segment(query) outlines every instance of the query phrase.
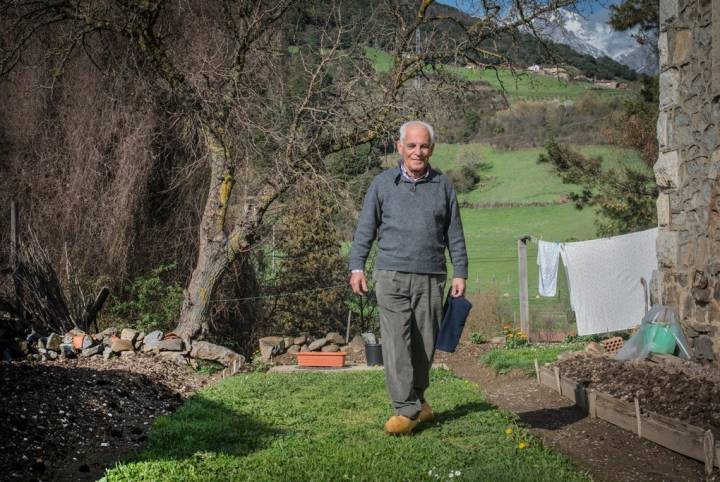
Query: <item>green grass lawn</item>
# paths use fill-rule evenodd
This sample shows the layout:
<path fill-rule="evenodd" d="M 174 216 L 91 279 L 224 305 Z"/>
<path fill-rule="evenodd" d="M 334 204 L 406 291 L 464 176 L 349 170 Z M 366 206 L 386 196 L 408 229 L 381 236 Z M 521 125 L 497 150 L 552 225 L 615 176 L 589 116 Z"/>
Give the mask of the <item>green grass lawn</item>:
<path fill-rule="evenodd" d="M 564 352 L 582 351 L 584 347 L 584 343 L 561 343 L 563 344 L 545 345 L 531 345 L 523 347 L 509 349 L 501 348 L 496 348 L 484 354 L 480 359 L 481 362 L 489 366 L 497 373 L 502 374 L 514 369 L 519 369 L 530 375 L 534 374 L 534 360 L 537 359 L 540 365 L 556 360 L 557 356 Z"/>
<path fill-rule="evenodd" d="M 410 437 L 392 437 L 383 433 L 384 420 L 392 414 L 384 387 L 382 372 L 347 373 L 253 374 L 232 377 L 191 397 L 175 414 L 157 419 L 150 436 L 149 447 L 134 460 L 120 464 L 106 474 L 107 481 L 170 480 L 250 480 L 254 481 L 303 480 L 433 481 L 438 480 L 505 481 L 564 481 L 587 480 L 568 460 L 544 447 L 516 424 L 514 416 L 489 405 L 476 387 L 443 370 L 434 370 L 428 396 L 436 411 L 436 421 L 421 427 Z"/>

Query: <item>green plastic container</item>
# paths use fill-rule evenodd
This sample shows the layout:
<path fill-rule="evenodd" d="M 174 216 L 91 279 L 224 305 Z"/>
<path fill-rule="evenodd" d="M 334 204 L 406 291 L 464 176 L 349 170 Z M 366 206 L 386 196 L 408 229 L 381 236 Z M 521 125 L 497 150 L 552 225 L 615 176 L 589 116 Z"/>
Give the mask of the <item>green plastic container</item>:
<path fill-rule="evenodd" d="M 672 354 L 675 349 L 676 341 L 670 328 L 670 325 L 657 323 L 649 323 L 645 330 L 645 344 L 650 347 L 650 352 L 666 354 Z"/>

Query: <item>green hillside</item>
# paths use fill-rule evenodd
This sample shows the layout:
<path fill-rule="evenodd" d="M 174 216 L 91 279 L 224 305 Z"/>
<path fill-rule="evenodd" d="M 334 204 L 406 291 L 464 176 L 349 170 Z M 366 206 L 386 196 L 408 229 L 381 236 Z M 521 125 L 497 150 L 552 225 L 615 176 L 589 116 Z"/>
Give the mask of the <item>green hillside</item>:
<path fill-rule="evenodd" d="M 635 94 L 631 90 L 600 89 L 594 86 L 592 82 L 582 81 L 568 81 L 553 77 L 533 73 L 521 70 L 513 71 L 506 69 L 478 69 L 463 67 L 455 67 L 447 66 L 448 70 L 469 81 L 481 81 L 486 82 L 498 90 L 503 90 L 512 98 L 535 100 L 551 100 L 555 99 L 568 100 L 575 99 L 592 90 L 602 98 L 627 97 Z M 369 47 L 364 50 L 377 72 L 389 72 L 393 65 L 393 57 L 385 51 Z"/>
<path fill-rule="evenodd" d="M 489 178 L 473 191 L 459 195 L 460 201 L 471 203 L 522 203 L 556 201 L 569 192 L 573 187 L 562 183 L 558 176 L 552 173 L 549 165 L 538 165 L 536 161 L 543 148 L 535 148 L 510 151 L 498 151 L 487 145 L 479 144 L 437 144 L 432 160 L 433 166 L 443 171 L 456 168 L 460 165 L 477 161 L 491 163 L 493 167 L 481 173 Z M 587 156 L 602 156 L 607 167 L 616 167 L 622 162 L 629 161 L 631 165 L 637 167 L 642 165 L 640 158 L 635 152 L 607 146 L 576 146 L 581 153 Z"/>

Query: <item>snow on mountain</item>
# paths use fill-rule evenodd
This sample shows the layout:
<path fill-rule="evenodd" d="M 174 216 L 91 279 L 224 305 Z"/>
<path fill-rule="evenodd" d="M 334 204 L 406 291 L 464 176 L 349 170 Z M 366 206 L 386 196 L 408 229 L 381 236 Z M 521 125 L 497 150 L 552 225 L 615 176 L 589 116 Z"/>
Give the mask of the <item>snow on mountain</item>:
<path fill-rule="evenodd" d="M 658 71 L 658 62 L 657 55 L 652 45 L 656 39 L 651 39 L 642 46 L 631 36 L 632 32 L 617 32 L 607 23 L 591 20 L 575 12 L 564 9 L 560 9 L 552 14 L 546 20 L 538 20 L 535 26 L 546 36 L 553 41 L 567 45 L 579 52 L 596 57 L 607 56 L 639 72 L 652 75 Z"/>

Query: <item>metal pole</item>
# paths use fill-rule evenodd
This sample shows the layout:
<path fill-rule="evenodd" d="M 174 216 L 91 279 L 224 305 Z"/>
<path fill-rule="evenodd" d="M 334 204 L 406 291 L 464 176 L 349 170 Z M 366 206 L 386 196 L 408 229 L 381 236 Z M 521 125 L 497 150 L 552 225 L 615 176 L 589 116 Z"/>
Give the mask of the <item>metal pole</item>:
<path fill-rule="evenodd" d="M 519 282 L 520 312 L 520 328 L 522 332 L 529 336 L 530 327 L 529 326 L 529 313 L 528 290 L 527 252 L 527 241 L 531 238 L 528 236 L 523 236 L 518 241 Z"/>

